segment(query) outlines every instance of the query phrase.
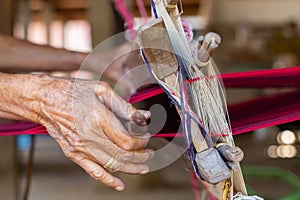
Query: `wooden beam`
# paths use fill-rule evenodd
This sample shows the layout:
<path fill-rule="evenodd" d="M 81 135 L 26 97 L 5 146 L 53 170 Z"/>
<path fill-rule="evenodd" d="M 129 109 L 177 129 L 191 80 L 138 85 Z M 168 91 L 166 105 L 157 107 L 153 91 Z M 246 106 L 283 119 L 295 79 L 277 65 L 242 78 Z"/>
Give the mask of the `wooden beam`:
<path fill-rule="evenodd" d="M 54 6 L 55 7 L 59 9 L 87 9 L 88 7 L 88 0 L 48 0 L 46 1 L 50 1 Z"/>
<path fill-rule="evenodd" d="M 112 6 L 112 1 L 110 0 L 89 0 L 89 2 L 88 17 L 91 24 L 92 30 L 92 39 L 93 47 L 94 47 L 104 40 L 111 36 L 112 36 L 114 28 L 114 22 L 115 20 L 113 11 Z"/>
<path fill-rule="evenodd" d="M 14 0 L 3 0 L 1 1 L 0 12 L 0 25 L 1 23 L 0 29 L 0 33 L 2 33 L 12 35 L 13 29 L 13 25 L 14 17 L 13 13 L 14 9 Z"/>
<path fill-rule="evenodd" d="M 17 194 L 16 188 L 15 177 L 15 170 L 16 166 L 15 157 L 15 137 L 0 137 L 0 160 L 1 158 L 0 167 L 0 186 L 1 184 L 0 191 L 1 196 L 5 199 L 12 199 L 12 200 L 17 198 L 16 194 Z M 5 34 L 12 35 L 13 33 L 14 12 L 14 8 L 15 0 L 1 0 L 0 13 L 0 33 Z M 0 118 L 0 122 L 2 121 Z"/>
<path fill-rule="evenodd" d="M 204 1 L 202 0 L 182 0 L 183 8 L 183 15 L 195 15 L 199 14 L 199 9 Z M 132 11 L 134 16 L 139 17 L 140 15 L 138 7 L 136 3 L 136 1 L 132 1 Z M 152 15 L 151 14 L 151 5 L 149 0 L 143 0 L 148 16 Z"/>
<path fill-rule="evenodd" d="M 53 20 L 73 20 L 88 19 L 87 13 L 86 10 L 63 10 L 65 11 L 59 10 L 54 10 L 53 15 Z M 36 11 L 32 12 L 31 13 L 31 21 L 41 21 L 42 19 L 42 15 L 40 12 Z"/>
<path fill-rule="evenodd" d="M 88 7 L 88 0 L 44 0 L 45 2 L 50 4 L 53 5 L 54 8 L 62 10 L 87 9 Z M 39 0 L 29 0 L 29 6 L 30 10 L 42 10 L 43 8 L 43 2 Z"/>

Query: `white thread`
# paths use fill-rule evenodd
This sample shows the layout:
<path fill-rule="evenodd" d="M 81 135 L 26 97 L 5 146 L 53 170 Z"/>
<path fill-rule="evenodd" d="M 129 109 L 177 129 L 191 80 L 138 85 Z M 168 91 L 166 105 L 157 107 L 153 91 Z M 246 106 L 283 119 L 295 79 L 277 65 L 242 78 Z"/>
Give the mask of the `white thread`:
<path fill-rule="evenodd" d="M 264 199 L 255 195 L 251 196 L 245 196 L 241 193 L 239 192 L 233 196 L 233 200 L 264 200 Z"/>

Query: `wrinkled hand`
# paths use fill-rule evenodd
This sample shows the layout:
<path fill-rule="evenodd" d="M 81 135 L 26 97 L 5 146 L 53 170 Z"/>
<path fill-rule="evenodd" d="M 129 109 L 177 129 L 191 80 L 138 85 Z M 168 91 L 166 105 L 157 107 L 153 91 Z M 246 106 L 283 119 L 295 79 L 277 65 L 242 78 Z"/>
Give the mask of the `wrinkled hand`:
<path fill-rule="evenodd" d="M 145 174 L 150 170 L 144 162 L 153 156 L 153 151 L 149 149 L 144 149 L 151 137 L 147 134 L 138 137 L 130 135 L 118 118 L 120 118 L 129 122 L 134 122 L 140 125 L 145 125 L 146 120 L 151 116 L 148 111 L 137 110 L 114 93 L 107 83 L 74 79 L 75 80 L 59 79 L 50 77 L 46 77 L 45 84 L 43 84 L 39 91 L 41 100 L 39 104 L 40 110 L 36 121 L 46 127 L 49 133 L 59 144 L 66 156 L 82 167 L 92 177 L 117 190 L 124 190 L 124 182 L 108 173 L 118 171 L 133 174 Z"/>
<path fill-rule="evenodd" d="M 110 83 L 111 86 L 114 86 L 117 82 L 120 89 L 121 93 L 131 94 L 136 88 L 130 73 L 128 73 L 130 69 L 139 65 L 143 63 L 139 60 L 139 56 L 130 43 L 124 43 L 116 48 L 103 52 L 100 45 L 99 49 L 94 49 L 94 51 L 90 53 L 83 64 L 87 69 L 92 71 L 99 76 Z"/>

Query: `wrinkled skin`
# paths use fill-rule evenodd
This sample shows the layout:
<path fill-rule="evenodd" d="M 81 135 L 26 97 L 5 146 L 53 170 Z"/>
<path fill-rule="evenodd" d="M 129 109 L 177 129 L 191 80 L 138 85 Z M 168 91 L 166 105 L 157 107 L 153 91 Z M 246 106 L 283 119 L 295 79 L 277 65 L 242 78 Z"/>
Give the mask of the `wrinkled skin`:
<path fill-rule="evenodd" d="M 50 71 L 71 71 L 81 69 L 93 72 L 97 76 L 99 75 L 111 84 L 111 86 L 122 80 L 120 91 L 127 94 L 131 94 L 135 89 L 135 87 L 130 76 L 123 76 L 130 68 L 123 64 L 127 59 L 129 53 L 132 49 L 132 45 L 129 43 L 125 43 L 116 47 L 103 51 L 103 49 L 96 49 L 90 53 L 84 53 L 69 51 L 65 49 L 59 49 L 48 46 L 34 44 L 23 40 L 16 39 L 12 37 L 0 34 L 0 72 L 15 72 L 19 73 L 22 72 L 43 71 L 41 72 Z M 136 60 L 138 56 L 134 56 L 131 60 Z"/>
<path fill-rule="evenodd" d="M 111 86 L 113 86 L 118 83 L 119 88 L 118 92 L 125 94 L 132 94 L 136 90 L 136 86 L 133 80 L 133 76 L 130 72 L 131 69 L 135 67 L 144 64 L 140 57 L 139 53 L 133 45 L 129 43 L 125 43 L 104 53 L 101 49 L 96 49 L 88 55 L 83 63 L 83 68 L 94 72 L 96 75 L 100 75 L 100 78 L 104 78 L 105 81 L 109 82 Z"/>
<path fill-rule="evenodd" d="M 109 172 L 117 171 L 134 174 L 144 174 L 150 170 L 144 162 L 153 156 L 153 151 L 149 149 L 144 149 L 149 140 L 149 135 L 135 136 L 130 135 L 119 120 L 120 118 L 130 123 L 145 125 L 145 121 L 151 116 L 148 111 L 137 110 L 114 93 L 107 83 L 74 79 L 60 79 L 47 76 L 27 75 L 6 75 L 0 73 L 1 91 L 7 92 L 0 94 L 0 117 L 5 118 L 30 120 L 39 123 L 46 127 L 49 133 L 58 143 L 66 156 L 82 167 L 90 176 L 117 190 L 124 190 L 124 183 Z M 114 160 L 106 170 L 103 166 L 111 159 L 112 156 Z"/>

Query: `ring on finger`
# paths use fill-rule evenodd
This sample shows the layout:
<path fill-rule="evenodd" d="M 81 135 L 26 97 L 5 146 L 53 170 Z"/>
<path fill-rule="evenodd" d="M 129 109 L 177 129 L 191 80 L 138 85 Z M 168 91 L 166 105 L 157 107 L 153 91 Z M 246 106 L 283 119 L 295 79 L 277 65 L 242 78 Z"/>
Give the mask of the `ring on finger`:
<path fill-rule="evenodd" d="M 110 169 L 110 168 L 112 165 L 115 159 L 112 157 L 107 161 L 107 162 L 104 166 L 103 164 L 103 168 L 108 169 L 106 170 Z"/>

